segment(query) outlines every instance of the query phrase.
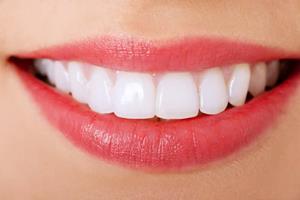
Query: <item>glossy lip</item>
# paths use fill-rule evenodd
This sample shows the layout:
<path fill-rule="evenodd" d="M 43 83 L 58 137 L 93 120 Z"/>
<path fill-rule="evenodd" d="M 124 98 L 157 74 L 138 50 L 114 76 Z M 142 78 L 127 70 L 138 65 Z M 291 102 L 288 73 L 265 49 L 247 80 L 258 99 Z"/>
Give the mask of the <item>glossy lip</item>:
<path fill-rule="evenodd" d="M 211 38 L 207 37 L 195 38 L 187 38 L 164 41 L 148 41 L 133 39 L 127 39 L 105 36 L 106 37 L 93 38 L 82 41 L 60 45 L 31 52 L 18 54 L 18 58 L 48 58 L 56 60 L 73 60 L 85 62 L 96 65 L 123 71 L 155 72 L 166 71 L 199 71 L 210 67 L 219 66 L 223 66 L 245 62 L 250 63 L 260 61 L 265 61 L 285 58 L 300 58 L 299 52 L 288 52 L 282 49 L 276 48 L 266 47 L 248 42 L 241 42 L 220 38 Z"/>
<path fill-rule="evenodd" d="M 99 158 L 112 162 L 135 168 L 154 170 L 178 170 L 200 165 L 226 156 L 238 150 L 249 143 L 268 128 L 280 114 L 299 83 L 300 70 L 295 70 L 291 77 L 279 86 L 261 96 L 257 97 L 241 107 L 232 108 L 218 115 L 212 116 L 202 115 L 191 119 L 167 121 L 135 120 L 130 120 L 119 118 L 114 115 L 101 115 L 92 111 L 85 105 L 78 103 L 69 96 L 61 93 L 32 76 L 25 68 L 16 68 L 21 79 L 31 95 L 51 124 L 57 128 L 76 145 Z M 209 40 L 206 45 L 203 38 L 195 43 L 195 49 L 201 43 L 207 47 L 218 46 L 225 51 L 224 57 L 220 57 L 221 61 L 216 59 L 212 50 L 206 52 L 205 58 L 212 58 L 206 61 L 196 58 L 193 62 L 200 61 L 195 67 L 183 68 L 187 70 L 197 70 L 206 68 L 220 62 L 222 66 L 234 61 L 244 61 L 251 62 L 257 59 L 267 60 L 272 58 L 287 57 L 294 55 L 286 52 L 279 55 L 279 50 L 241 43 L 234 44 L 223 39 Z M 96 64 L 108 62 L 108 55 L 112 59 L 110 67 L 115 67 L 129 52 L 119 59 L 115 54 L 124 55 L 116 50 L 114 44 L 111 48 L 113 51 L 98 59 L 94 56 L 101 52 L 106 52 L 107 46 L 103 49 L 98 45 L 96 49 L 82 48 L 93 46 L 90 42 L 79 44 L 73 49 L 68 45 L 37 51 L 19 56 L 25 58 L 39 58 L 43 57 L 64 60 L 75 59 Z M 143 71 L 151 71 L 166 63 L 167 57 L 163 56 L 161 61 L 158 54 L 155 61 L 146 59 L 143 53 L 141 57 L 128 59 L 124 59 L 121 66 L 122 70 L 131 69 Z M 244 49 L 238 55 L 226 57 L 228 49 L 232 48 L 236 45 L 239 50 Z M 159 70 L 182 70 L 181 65 L 170 66 Z M 168 55 L 172 55 L 179 48 L 176 42 Z M 167 43 L 167 47 L 161 46 L 162 49 L 168 49 L 173 46 Z M 147 62 L 139 68 L 137 64 L 142 62 Z M 157 63 L 156 67 L 151 67 L 150 62 Z M 135 46 L 129 46 L 125 49 L 131 49 Z M 79 58 L 80 52 L 86 52 Z M 182 64 L 188 60 L 179 60 Z M 125 41 L 123 43 L 133 44 Z M 192 53 L 191 57 L 197 55 Z M 150 45 L 150 49 L 155 48 Z"/>

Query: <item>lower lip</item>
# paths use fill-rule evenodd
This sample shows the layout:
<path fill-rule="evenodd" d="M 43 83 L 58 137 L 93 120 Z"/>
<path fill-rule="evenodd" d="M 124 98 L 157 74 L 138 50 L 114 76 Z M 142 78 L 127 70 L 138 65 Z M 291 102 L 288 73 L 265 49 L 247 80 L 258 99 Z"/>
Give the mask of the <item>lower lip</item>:
<path fill-rule="evenodd" d="M 122 119 L 112 115 L 100 115 L 93 112 L 86 106 L 78 103 L 72 99 L 69 95 L 62 94 L 34 77 L 24 69 L 17 67 L 17 71 L 21 79 L 31 95 L 51 124 L 60 130 L 71 142 L 95 156 L 113 163 L 121 164 L 128 167 L 149 170 L 179 170 L 198 166 L 219 159 L 223 158 L 239 150 L 248 144 L 260 135 L 269 127 L 284 109 L 286 104 L 298 85 L 300 76 L 300 68 L 295 70 L 286 81 L 272 90 L 258 97 L 241 107 L 232 108 L 221 114 L 214 116 L 210 116 L 202 115 L 198 117 L 184 120 L 172 121 L 130 120 Z"/>

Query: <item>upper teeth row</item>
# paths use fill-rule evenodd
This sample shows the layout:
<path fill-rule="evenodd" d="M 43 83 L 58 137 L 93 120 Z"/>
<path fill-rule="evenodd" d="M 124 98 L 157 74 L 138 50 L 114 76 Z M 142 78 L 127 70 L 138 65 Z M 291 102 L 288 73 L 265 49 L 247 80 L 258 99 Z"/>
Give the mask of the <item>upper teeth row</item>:
<path fill-rule="evenodd" d="M 47 76 L 50 82 L 63 92 L 71 93 L 75 99 L 82 103 L 86 103 L 94 111 L 100 113 L 115 113 L 118 117 L 133 119 L 141 119 L 152 118 L 156 116 L 163 119 L 180 119 L 189 118 L 197 116 L 200 112 L 208 114 L 217 114 L 224 111 L 229 103 L 234 106 L 239 106 L 244 105 L 248 91 L 254 96 L 256 96 L 264 92 L 266 86 L 272 86 L 277 82 L 279 71 L 279 62 L 275 61 L 268 63 L 258 63 L 251 67 L 249 64 L 239 64 L 224 68 L 216 68 L 208 69 L 200 73 L 178 72 L 156 74 L 116 71 L 114 71 L 99 67 L 77 62 L 67 62 L 55 61 L 47 59 L 39 59 L 35 61 L 35 66 L 40 73 Z"/>

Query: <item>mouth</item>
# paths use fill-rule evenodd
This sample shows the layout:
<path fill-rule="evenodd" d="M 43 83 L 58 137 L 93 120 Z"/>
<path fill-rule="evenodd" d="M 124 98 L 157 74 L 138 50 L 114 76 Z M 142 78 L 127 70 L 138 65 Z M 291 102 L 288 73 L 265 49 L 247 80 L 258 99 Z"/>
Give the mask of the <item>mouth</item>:
<path fill-rule="evenodd" d="M 223 39 L 201 38 L 186 39 L 178 41 L 158 42 L 104 37 L 91 40 L 48 48 L 21 54 L 11 57 L 10 61 L 16 65 L 17 73 L 49 122 L 68 138 L 75 145 L 101 159 L 133 168 L 156 170 L 180 170 L 205 164 L 212 161 L 224 158 L 246 146 L 268 130 L 284 110 L 287 103 L 298 85 L 300 73 L 297 60 L 297 54 L 274 48 Z"/>

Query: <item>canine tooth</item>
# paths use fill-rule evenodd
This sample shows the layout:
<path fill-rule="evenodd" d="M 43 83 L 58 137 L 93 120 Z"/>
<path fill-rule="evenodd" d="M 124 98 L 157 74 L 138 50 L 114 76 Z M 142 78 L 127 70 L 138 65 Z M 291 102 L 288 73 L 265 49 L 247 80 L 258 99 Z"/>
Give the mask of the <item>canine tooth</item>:
<path fill-rule="evenodd" d="M 253 96 L 257 96 L 262 93 L 264 92 L 266 86 L 267 70 L 266 63 L 261 62 L 259 63 L 258 63 L 252 67 L 251 78 L 250 82 L 249 91 Z"/>
<path fill-rule="evenodd" d="M 88 92 L 87 91 L 87 77 L 85 76 L 84 69 L 82 69 L 82 64 L 81 64 L 77 62 L 70 62 L 69 64 L 68 62 L 70 81 L 70 87 L 72 95 L 76 100 L 82 103 L 87 103 Z"/>
<path fill-rule="evenodd" d="M 230 79 L 228 84 L 229 96 L 229 103 L 234 106 L 240 106 L 244 104 L 247 96 L 251 75 L 251 73 L 249 64 L 238 64 L 233 67 L 233 71 Z"/>
<path fill-rule="evenodd" d="M 197 88 L 192 76 L 190 73 L 168 73 L 163 76 L 160 80 L 158 84 L 156 102 L 156 115 L 161 118 L 166 119 L 181 119 L 193 117 L 197 116 L 199 112 L 199 100 Z"/>
<path fill-rule="evenodd" d="M 224 78 L 223 74 L 220 68 L 215 68 L 207 70 L 202 74 L 202 75 L 199 88 L 200 88 L 200 110 L 202 113 L 211 114 L 217 114 L 225 110 L 228 104 L 228 96 L 227 89 Z"/>
<path fill-rule="evenodd" d="M 113 112 L 112 99 L 111 92 L 112 94 L 112 89 L 113 85 L 111 77 L 109 75 L 108 71 L 102 68 L 98 67 L 93 67 L 93 71 L 92 71 L 90 80 L 89 80 L 87 88 L 88 88 L 88 103 L 91 109 L 96 112 L 101 113 L 111 113 Z"/>
<path fill-rule="evenodd" d="M 153 118 L 155 115 L 155 88 L 152 76 L 149 74 L 136 73 L 126 72 L 117 72 L 116 83 L 115 83 L 113 99 L 114 111 L 115 114 L 120 117 L 132 119 L 139 119 Z"/>
<path fill-rule="evenodd" d="M 280 67 L 279 61 L 274 61 L 270 62 L 267 66 L 267 86 L 271 87 L 275 85 L 278 79 L 279 75 L 279 65 Z"/>
<path fill-rule="evenodd" d="M 38 71 L 41 75 L 47 75 L 48 69 L 49 66 L 53 66 L 53 61 L 49 59 L 37 59 L 35 60 L 34 61 L 34 65 Z"/>
<path fill-rule="evenodd" d="M 69 74 L 66 67 L 63 62 L 55 61 L 54 64 L 54 81 L 57 88 L 62 91 L 67 93 L 70 92 L 70 81 Z"/>

